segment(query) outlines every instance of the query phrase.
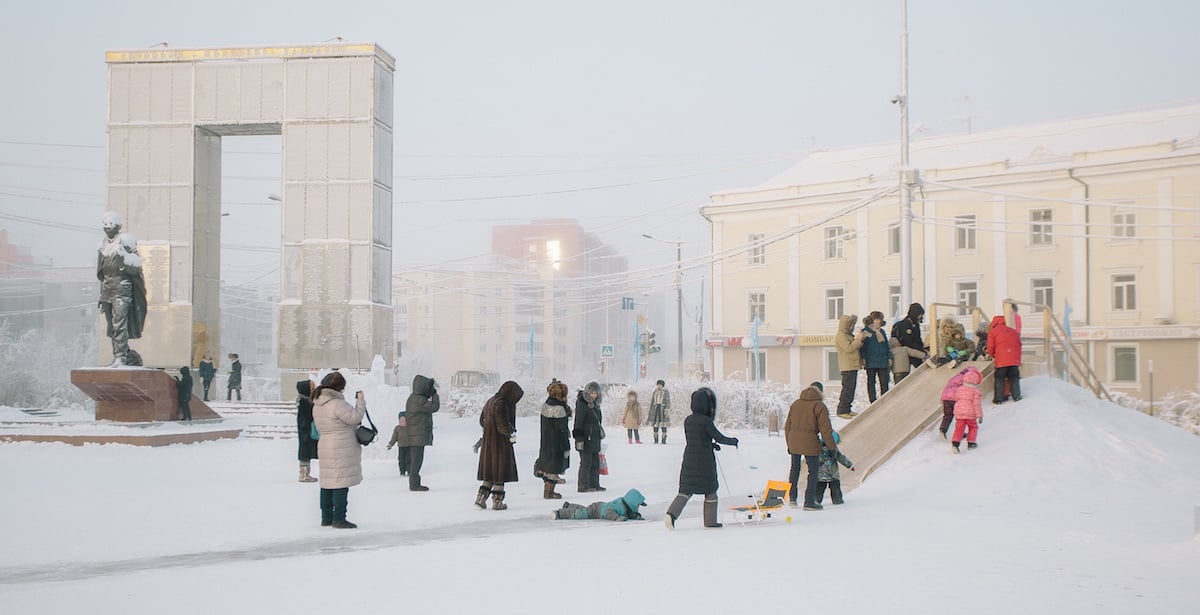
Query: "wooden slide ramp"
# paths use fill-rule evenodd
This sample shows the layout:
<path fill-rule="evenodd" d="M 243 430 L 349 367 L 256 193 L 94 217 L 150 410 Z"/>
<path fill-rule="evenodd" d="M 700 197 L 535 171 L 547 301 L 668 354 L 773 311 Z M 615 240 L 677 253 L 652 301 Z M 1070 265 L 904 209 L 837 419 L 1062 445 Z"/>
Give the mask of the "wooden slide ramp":
<path fill-rule="evenodd" d="M 981 387 L 987 397 L 992 389 L 993 365 L 991 361 L 965 362 L 953 370 L 946 367 L 931 367 L 927 363 L 913 370 L 910 374 L 839 430 L 846 454 L 855 464 L 856 472 L 840 471 L 843 491 L 850 491 L 857 487 L 875 470 L 884 464 L 893 455 L 942 416 L 941 392 L 950 378 L 968 366 L 975 366 L 983 376 Z"/>

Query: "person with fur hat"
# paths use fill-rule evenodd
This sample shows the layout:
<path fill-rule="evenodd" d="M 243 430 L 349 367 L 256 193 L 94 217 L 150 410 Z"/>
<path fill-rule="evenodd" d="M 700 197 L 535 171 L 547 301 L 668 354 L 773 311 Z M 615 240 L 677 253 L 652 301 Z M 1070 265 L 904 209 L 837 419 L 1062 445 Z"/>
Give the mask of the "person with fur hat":
<path fill-rule="evenodd" d="M 839 368 L 841 375 L 841 391 L 837 411 L 839 417 L 848 419 L 858 415 L 851 410 L 856 391 L 858 372 L 862 365 L 862 356 L 859 351 L 871 332 L 864 330 L 857 334 L 853 334 L 853 328 L 857 320 L 857 316 L 853 314 L 846 314 L 839 319 L 838 328 L 834 341 L 837 351 Z"/>
<path fill-rule="evenodd" d="M 534 475 L 544 481 L 543 499 L 561 499 L 562 495 L 555 491 L 555 486 L 567 482 L 560 476 L 569 468 L 571 447 L 569 420 L 573 414 L 568 403 L 568 386 L 555 378 L 546 388 L 548 396 L 541 407 L 539 456 L 535 462 Z"/>
<path fill-rule="evenodd" d="M 714 420 L 717 404 L 716 394 L 709 387 L 702 387 L 691 395 L 691 414 L 684 420 L 685 448 L 682 459 L 679 482 L 679 491 L 669 507 L 664 519 L 666 527 L 672 530 L 684 507 L 694 494 L 704 494 L 703 520 L 705 527 L 718 528 L 723 526 L 717 519 L 718 493 L 718 482 L 716 460 L 714 451 L 720 450 L 719 443 L 738 447 L 739 439 L 726 436 L 715 427 Z"/>
<path fill-rule="evenodd" d="M 910 362 L 912 368 L 918 367 L 927 355 L 929 351 L 922 337 L 920 325 L 924 318 L 925 311 L 922 305 L 918 303 L 912 303 L 905 318 L 894 324 L 892 331 L 892 338 L 898 340 L 901 345 L 920 352 L 922 358 L 917 358 L 914 353 L 910 353 Z"/>
<path fill-rule="evenodd" d="M 602 391 L 599 383 L 591 381 L 578 394 L 575 404 L 575 416 L 572 434 L 575 441 L 575 448 L 580 454 L 577 491 L 581 493 L 607 490 L 599 484 L 600 456 L 602 440 L 606 436 L 602 424 L 602 414 L 600 405 L 602 400 Z"/>
<path fill-rule="evenodd" d="M 630 489 L 624 496 L 607 502 L 595 502 L 586 506 L 564 502 L 561 508 L 553 512 L 552 518 L 556 520 L 572 520 L 603 519 L 613 521 L 644 520 L 638 508 L 646 506 L 645 497 L 636 489 Z"/>
<path fill-rule="evenodd" d="M 516 405 L 523 398 L 524 390 L 515 381 L 506 381 L 500 387 L 496 394 L 487 401 L 480 415 L 479 422 L 483 432 L 483 440 L 479 457 L 477 477 L 481 482 L 475 501 L 477 507 L 485 510 L 488 494 L 492 497 L 492 510 L 504 510 L 508 508 L 505 502 L 505 483 L 519 481 L 514 450 L 516 427 Z"/>
<path fill-rule="evenodd" d="M 670 425 L 670 412 L 671 404 L 669 391 L 665 387 L 665 381 L 658 379 L 654 390 L 651 394 L 647 424 L 653 428 L 655 445 L 660 443 L 660 429 L 661 431 L 661 443 L 665 445 L 667 440 L 667 432 Z"/>
<path fill-rule="evenodd" d="M 788 452 L 791 458 L 789 504 L 793 506 L 797 506 L 798 482 L 802 462 L 808 466 L 808 472 L 803 509 L 813 511 L 822 510 L 821 504 L 816 501 L 819 475 L 819 457 L 822 451 L 822 442 L 833 442 L 833 432 L 829 417 L 828 409 L 823 401 L 823 385 L 819 382 L 813 382 L 810 386 L 804 389 L 797 400 L 792 403 L 785 421 L 784 432 Z M 836 451 L 836 442 L 831 450 Z"/>
<path fill-rule="evenodd" d="M 879 311 L 872 311 L 864 320 L 864 331 L 867 335 L 862 344 L 860 352 L 867 376 L 866 380 L 869 400 L 872 404 L 877 399 L 876 386 L 877 381 L 879 390 L 878 395 L 886 394 L 889 389 L 889 370 L 892 355 L 887 336 L 883 329 L 885 324 L 884 315 Z"/>

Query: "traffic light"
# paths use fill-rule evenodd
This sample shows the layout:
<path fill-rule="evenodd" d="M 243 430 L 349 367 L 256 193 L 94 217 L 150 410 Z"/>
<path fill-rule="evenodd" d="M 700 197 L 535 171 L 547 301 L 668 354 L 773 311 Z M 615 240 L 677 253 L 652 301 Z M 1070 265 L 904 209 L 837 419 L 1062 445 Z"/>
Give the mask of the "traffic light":
<path fill-rule="evenodd" d="M 647 342 L 649 336 L 648 332 L 644 331 L 639 334 L 638 347 L 638 351 L 641 356 L 645 356 L 647 354 L 649 345 Z"/>
<path fill-rule="evenodd" d="M 661 351 L 661 347 L 656 344 L 656 336 L 654 331 L 648 331 L 647 334 L 646 349 L 646 353 L 651 354 L 656 353 Z"/>

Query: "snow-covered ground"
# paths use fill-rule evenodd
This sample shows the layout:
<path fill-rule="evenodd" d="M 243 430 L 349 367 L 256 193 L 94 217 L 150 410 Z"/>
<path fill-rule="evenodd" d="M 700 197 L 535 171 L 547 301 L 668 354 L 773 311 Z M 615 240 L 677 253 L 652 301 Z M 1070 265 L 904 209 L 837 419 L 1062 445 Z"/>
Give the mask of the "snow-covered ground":
<path fill-rule="evenodd" d="M 607 493 L 576 494 L 573 480 L 560 488 L 567 500 L 584 504 L 639 488 L 648 497 L 647 522 L 552 521 L 550 513 L 562 503 L 541 500 L 541 483 L 530 475 L 537 445 L 537 418 L 520 418 L 517 449 L 523 480 L 510 486 L 507 512 L 474 508 L 477 424 L 474 418 L 437 417 L 435 443 L 427 452 L 424 476 L 430 493 L 410 493 L 383 441 L 365 449 L 365 483 L 350 490 L 350 516 L 359 530 L 320 528 L 316 485 L 296 483 L 295 440 L 242 439 L 157 448 L 9 443 L 0 446 L 0 610 L 4 613 L 275 613 L 284 612 L 567 613 L 727 613 L 752 611 L 866 613 L 1194 613 L 1199 603 L 1200 541 L 1195 534 L 1200 494 L 1200 438 L 1163 422 L 1092 398 L 1086 392 L 1046 378 L 1030 378 L 1022 402 L 986 409 L 979 449 L 955 456 L 937 434 L 922 434 L 848 497 L 846 505 L 744 527 L 727 518 L 723 530 L 701 528 L 701 497 L 695 497 L 672 533 L 660 521 L 675 489 L 683 438 L 677 425 L 668 446 L 628 445 L 618 427 L 609 427 Z M 721 451 L 722 507 L 746 500 L 769 479 L 787 479 L 788 459 L 782 440 L 759 431 L 732 431 L 744 444 Z M 290 414 L 231 417 L 234 426 L 292 422 Z M 372 407 L 385 436 L 394 417 L 393 408 Z M 843 446 L 853 460 L 854 441 Z M 606 404 L 610 422 L 618 411 Z"/>

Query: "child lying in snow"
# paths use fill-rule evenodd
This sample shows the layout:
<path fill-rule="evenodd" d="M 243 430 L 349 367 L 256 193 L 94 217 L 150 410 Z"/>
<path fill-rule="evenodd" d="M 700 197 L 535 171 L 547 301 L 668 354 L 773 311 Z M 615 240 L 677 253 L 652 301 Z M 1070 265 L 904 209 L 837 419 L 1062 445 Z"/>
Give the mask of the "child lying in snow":
<path fill-rule="evenodd" d="M 554 520 L 575 519 L 605 519 L 614 521 L 643 520 L 638 508 L 646 505 L 644 496 L 636 489 L 630 489 L 623 497 L 607 502 L 595 502 L 587 506 L 568 503 L 564 503 L 560 509 L 554 511 L 553 516 Z"/>

